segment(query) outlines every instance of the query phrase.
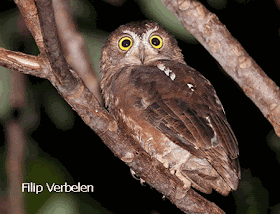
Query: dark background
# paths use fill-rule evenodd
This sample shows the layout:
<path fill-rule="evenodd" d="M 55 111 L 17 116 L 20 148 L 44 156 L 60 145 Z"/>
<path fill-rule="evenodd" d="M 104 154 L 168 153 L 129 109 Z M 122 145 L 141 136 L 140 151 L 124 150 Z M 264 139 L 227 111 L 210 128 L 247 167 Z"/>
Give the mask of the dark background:
<path fill-rule="evenodd" d="M 26 75 L 26 81 L 29 106 L 31 113 L 26 117 L 31 118 L 26 127 L 28 142 L 26 158 L 26 180 L 40 183 L 56 181 L 62 184 L 66 181 L 71 184 L 92 184 L 95 188 L 93 193 L 74 193 L 77 213 L 182 213 L 178 209 L 154 189 L 147 185 L 141 186 L 140 182 L 132 177 L 127 166 L 113 154 L 71 109 L 56 92 L 48 81 Z M 272 127 L 255 105 L 248 99 L 239 87 L 221 68 L 208 52 L 196 41 L 185 36 L 176 35 L 186 61 L 189 65 L 202 73 L 214 86 L 227 114 L 227 118 L 233 129 L 239 142 L 242 177 L 238 190 L 231 193 L 228 197 L 224 197 L 215 192 L 210 195 L 202 195 L 214 202 L 227 213 L 280 213 L 280 200 L 279 196 L 280 187 L 278 174 L 280 157 L 280 141 L 275 135 Z M 218 1 L 201 1 L 211 12 L 215 13 L 232 34 L 265 72 L 272 79 L 279 85 L 280 37 L 279 39 L 280 15 L 276 3 L 272 0 L 224 0 Z M 113 5 L 109 1 L 95 0 L 97 1 L 80 0 L 78 4 L 74 4 L 73 11 L 79 30 L 86 36 L 89 45 L 99 49 L 107 35 L 120 25 L 133 21 L 149 19 L 156 21 L 164 18 L 157 14 L 149 15 L 142 1 L 128 0 L 119 5 Z M 0 15 L 1 19 L 0 36 L 5 48 L 36 55 L 38 51 L 32 37 L 24 30 L 15 5 L 13 1 L 2 1 Z M 50 195 L 45 194 L 44 199 L 29 192 L 26 196 L 28 213 L 35 213 L 45 202 Z M 4 131 L 0 134 L 1 158 L 3 164 L 5 159 L 5 135 Z M 34 165 L 49 172 L 45 174 L 34 169 Z M 6 181 L 5 175 L 1 175 L 2 179 L 1 187 L 5 187 Z M 4 126 L 5 116 L 1 115 L 0 124 Z M 5 190 L 0 193 L 5 195 Z M 49 179 L 48 175 L 54 176 Z"/>

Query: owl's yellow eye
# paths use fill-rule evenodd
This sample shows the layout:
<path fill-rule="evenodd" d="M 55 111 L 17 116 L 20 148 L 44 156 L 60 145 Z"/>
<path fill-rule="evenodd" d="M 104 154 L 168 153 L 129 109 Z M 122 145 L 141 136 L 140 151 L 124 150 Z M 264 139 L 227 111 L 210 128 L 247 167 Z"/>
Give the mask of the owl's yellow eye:
<path fill-rule="evenodd" d="M 154 48 L 158 49 L 162 47 L 163 43 L 163 41 L 161 37 L 156 35 L 154 35 L 150 37 L 150 43 Z"/>
<path fill-rule="evenodd" d="M 121 50 L 125 51 L 129 49 L 132 45 L 133 43 L 131 38 L 126 36 L 126 37 L 121 38 L 119 42 L 119 46 Z"/>

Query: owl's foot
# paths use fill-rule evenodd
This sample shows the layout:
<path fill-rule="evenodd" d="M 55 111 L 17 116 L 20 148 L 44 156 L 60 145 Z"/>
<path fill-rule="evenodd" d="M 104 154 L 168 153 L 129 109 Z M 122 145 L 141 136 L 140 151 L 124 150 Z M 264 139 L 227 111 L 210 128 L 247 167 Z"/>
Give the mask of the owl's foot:
<path fill-rule="evenodd" d="M 140 183 L 143 187 L 145 183 L 145 182 L 146 181 L 136 175 L 136 174 L 130 167 L 130 172 L 133 178 L 137 180 L 140 180 Z"/>

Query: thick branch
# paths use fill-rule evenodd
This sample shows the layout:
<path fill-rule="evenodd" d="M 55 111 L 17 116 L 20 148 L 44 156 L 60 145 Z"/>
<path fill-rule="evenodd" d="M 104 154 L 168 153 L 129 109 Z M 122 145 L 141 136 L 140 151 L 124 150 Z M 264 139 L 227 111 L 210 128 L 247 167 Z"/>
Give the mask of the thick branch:
<path fill-rule="evenodd" d="M 239 85 L 243 90 L 247 96 L 251 99 L 273 126 L 278 136 L 280 136 L 280 92 L 279 88 L 264 72 L 249 55 L 235 38 L 230 33 L 222 23 L 221 23 L 216 15 L 210 12 L 199 2 L 195 0 L 161 0 L 173 14 L 174 13 L 182 23 L 198 40 L 220 64 L 223 68 Z"/>
<path fill-rule="evenodd" d="M 46 48 L 46 53 L 41 54 L 46 54 L 49 61 L 52 69 L 54 70 L 54 74 L 64 89 L 68 90 L 72 90 L 76 87 L 77 81 L 70 71 L 69 67 L 64 58 L 61 46 L 59 42 L 58 35 L 56 27 L 54 14 L 53 10 L 52 1 L 50 0 L 35 0 L 43 36 L 44 43 Z"/>
<path fill-rule="evenodd" d="M 78 73 L 79 77 L 83 80 L 85 84 L 94 95 L 98 99 L 101 104 L 102 102 L 100 91 L 99 80 L 95 72 L 94 72 L 92 63 L 89 54 L 89 52 L 84 39 L 80 32 L 79 32 L 72 16 L 71 11 L 70 4 L 68 5 L 66 4 L 71 2 L 69 1 L 53 0 L 54 11 L 55 13 L 55 17 L 59 38 L 62 45 L 63 51 L 66 59 L 70 66 Z"/>

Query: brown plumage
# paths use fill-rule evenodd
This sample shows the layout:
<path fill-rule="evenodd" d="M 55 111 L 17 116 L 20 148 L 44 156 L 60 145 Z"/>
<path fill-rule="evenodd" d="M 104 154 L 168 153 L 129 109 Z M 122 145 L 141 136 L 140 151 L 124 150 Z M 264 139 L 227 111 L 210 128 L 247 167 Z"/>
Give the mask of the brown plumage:
<path fill-rule="evenodd" d="M 164 29 L 154 22 L 145 21 L 121 26 L 112 33 L 103 47 L 101 59 L 101 67 L 102 77 L 101 86 L 106 105 L 119 123 L 152 157 L 156 158 L 167 168 L 183 182 L 186 188 L 193 187 L 205 193 L 210 193 L 214 189 L 225 196 L 232 190 L 236 190 L 240 177 L 240 169 L 238 161 L 238 147 L 236 138 L 227 120 L 222 106 L 212 85 L 199 73 L 185 63 L 183 57 L 175 39 L 168 34 Z"/>

